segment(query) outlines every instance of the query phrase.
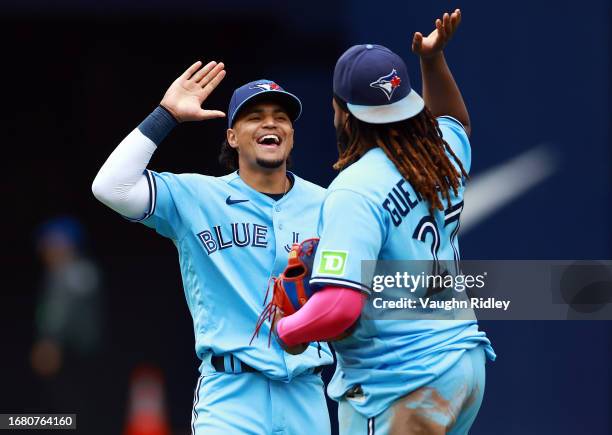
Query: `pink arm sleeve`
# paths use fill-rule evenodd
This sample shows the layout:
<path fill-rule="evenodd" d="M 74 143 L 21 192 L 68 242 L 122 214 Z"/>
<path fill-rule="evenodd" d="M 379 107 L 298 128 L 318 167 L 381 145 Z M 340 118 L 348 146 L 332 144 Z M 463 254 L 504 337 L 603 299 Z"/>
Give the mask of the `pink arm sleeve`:
<path fill-rule="evenodd" d="M 334 337 L 344 332 L 357 320 L 361 312 L 366 296 L 354 290 L 340 287 L 326 287 L 314 294 L 300 310 L 294 314 L 280 320 L 277 325 L 277 332 L 280 339 L 288 346 L 315 341 L 323 341 Z"/>

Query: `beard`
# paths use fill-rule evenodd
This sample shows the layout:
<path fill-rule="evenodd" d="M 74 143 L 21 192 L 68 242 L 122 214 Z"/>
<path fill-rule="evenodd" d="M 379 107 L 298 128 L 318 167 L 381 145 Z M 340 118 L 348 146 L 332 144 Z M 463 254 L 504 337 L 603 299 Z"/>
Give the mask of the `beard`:
<path fill-rule="evenodd" d="M 258 158 L 257 157 L 256 162 L 260 167 L 268 169 L 276 169 L 282 166 L 286 161 L 285 159 L 269 160 Z"/>

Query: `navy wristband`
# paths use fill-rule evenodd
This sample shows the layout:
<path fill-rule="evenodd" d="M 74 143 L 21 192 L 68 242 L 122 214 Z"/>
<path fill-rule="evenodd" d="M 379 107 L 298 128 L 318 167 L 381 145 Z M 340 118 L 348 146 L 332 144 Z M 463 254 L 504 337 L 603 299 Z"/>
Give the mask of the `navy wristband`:
<path fill-rule="evenodd" d="M 145 118 L 138 127 L 139 131 L 158 146 L 163 140 L 178 123 L 178 122 L 166 109 L 161 106 L 159 106 Z"/>

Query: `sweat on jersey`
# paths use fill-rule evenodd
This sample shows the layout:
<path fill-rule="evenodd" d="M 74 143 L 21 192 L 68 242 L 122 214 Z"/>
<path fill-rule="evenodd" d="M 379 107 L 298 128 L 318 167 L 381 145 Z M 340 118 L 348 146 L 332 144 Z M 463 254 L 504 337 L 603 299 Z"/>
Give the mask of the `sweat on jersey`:
<path fill-rule="evenodd" d="M 432 260 L 432 244 L 437 244 L 437 260 L 456 260 L 459 255 L 457 236 L 459 216 L 463 206 L 464 185 L 458 189 L 458 194 L 451 197 L 452 205 L 446 211 L 437 211 L 431 218 L 428 205 L 402 176 L 380 147 L 375 147 L 341 172 L 328 188 L 320 216 L 318 231 L 321 239 L 318 246 L 310 284 L 318 289 L 328 286 L 340 286 L 371 294 L 370 283 L 361 277 L 362 260 Z M 368 417 L 375 417 L 399 398 L 429 383 L 456 363 L 465 351 L 481 345 L 490 359 L 495 359 L 495 354 L 484 332 L 479 331 L 476 320 L 370 320 L 365 320 L 363 315 L 358 322 L 354 333 L 348 338 L 334 343 L 337 359 L 337 369 L 328 389 L 328 395 L 338 401 L 352 386 L 361 385 L 365 396 L 359 400 L 348 400 L 357 411 Z M 451 117 L 439 117 L 438 122 L 444 138 L 468 172 L 471 161 L 470 143 L 462 125 Z M 328 268 L 330 255 L 334 258 L 333 271 Z"/>
<path fill-rule="evenodd" d="M 200 371 L 214 371 L 210 364 L 211 355 L 233 354 L 237 358 L 272 379 L 287 381 L 313 367 L 333 363 L 329 348 L 323 343 L 320 356 L 316 344 L 311 345 L 302 355 L 294 356 L 283 351 L 275 341 L 268 347 L 269 323 L 264 324 L 258 337 L 249 345 L 258 317 L 262 310 L 269 278 L 282 272 L 287 264 L 289 251 L 292 244 L 314 236 L 324 189 L 288 172 L 294 183 L 292 189 L 277 201 L 247 185 L 236 172 L 222 177 L 215 177 L 193 174 L 158 173 L 146 170 L 152 199 L 149 209 L 142 222 L 173 242 L 177 249 L 185 296 L 193 319 L 196 355 L 203 361 Z"/>

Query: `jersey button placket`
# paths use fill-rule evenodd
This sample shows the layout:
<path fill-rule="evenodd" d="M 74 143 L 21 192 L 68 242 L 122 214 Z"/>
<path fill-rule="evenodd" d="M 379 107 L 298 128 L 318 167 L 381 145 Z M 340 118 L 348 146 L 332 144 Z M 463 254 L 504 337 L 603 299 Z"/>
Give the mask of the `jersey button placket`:
<path fill-rule="evenodd" d="M 277 203 L 273 208 L 276 213 L 280 213 L 281 209 L 281 208 Z M 283 224 L 279 222 L 278 225 L 278 229 L 281 230 L 283 229 Z"/>
<path fill-rule="evenodd" d="M 286 265 L 287 261 L 285 246 L 284 247 L 283 240 L 285 239 L 282 234 L 284 226 L 282 222 L 281 223 L 282 216 L 280 212 L 282 208 L 277 204 L 273 204 L 272 209 L 273 213 L 272 214 L 275 233 L 276 247 L 276 256 L 274 264 L 275 270 L 282 271 Z"/>

